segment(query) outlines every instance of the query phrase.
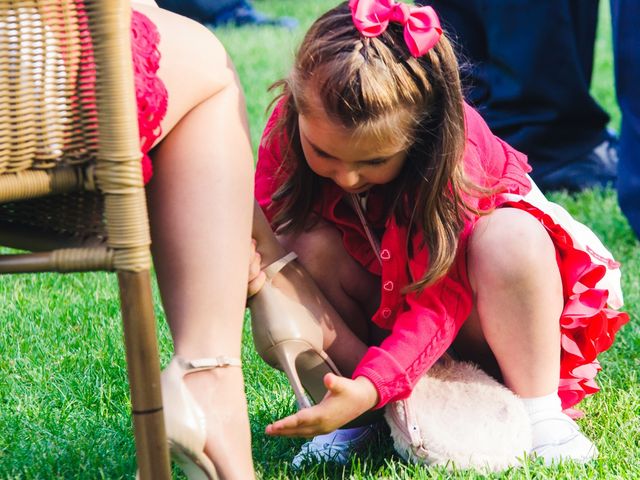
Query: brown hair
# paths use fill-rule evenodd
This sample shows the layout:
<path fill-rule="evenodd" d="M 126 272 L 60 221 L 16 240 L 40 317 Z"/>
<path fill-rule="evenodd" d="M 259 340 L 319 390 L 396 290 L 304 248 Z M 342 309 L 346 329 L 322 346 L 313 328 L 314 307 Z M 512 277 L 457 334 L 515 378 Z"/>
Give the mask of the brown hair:
<path fill-rule="evenodd" d="M 393 213 L 399 223 L 422 232 L 429 254 L 429 264 L 425 276 L 408 287 L 412 290 L 420 290 L 444 276 L 454 261 L 465 217 L 472 209 L 465 204 L 462 194 L 476 188 L 465 179 L 461 163 L 465 146 L 463 99 L 456 57 L 450 42 L 444 35 L 427 54 L 419 58 L 411 56 L 405 43 L 401 24 L 391 23 L 383 34 L 374 38 L 364 38 L 354 26 L 349 7 L 345 2 L 327 12 L 313 24 L 303 40 L 290 75 L 273 86 L 282 88 L 283 113 L 266 142 L 285 136 L 289 141 L 283 151 L 284 171 L 289 172 L 278 191 L 274 194 L 275 226 L 285 232 L 298 232 L 313 225 L 313 206 L 319 195 L 320 180 L 307 165 L 301 147 L 298 128 L 298 115 L 308 113 L 310 103 L 309 92 L 314 92 L 320 100 L 327 116 L 354 132 L 373 132 L 381 136 L 388 132 L 402 135 L 400 147 L 409 149 L 402 171 L 392 183 L 388 213 Z"/>

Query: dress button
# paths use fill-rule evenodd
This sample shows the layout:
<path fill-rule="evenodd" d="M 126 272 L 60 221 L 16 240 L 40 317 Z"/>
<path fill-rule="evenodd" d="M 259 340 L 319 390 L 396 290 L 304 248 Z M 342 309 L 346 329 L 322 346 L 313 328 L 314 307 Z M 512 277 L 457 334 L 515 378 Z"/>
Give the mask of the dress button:
<path fill-rule="evenodd" d="M 391 256 L 391 254 L 389 250 L 387 249 L 383 249 L 380 254 L 381 259 L 384 260 L 390 260 Z"/>
<path fill-rule="evenodd" d="M 384 290 L 389 292 L 393 291 L 394 287 L 394 283 L 392 281 L 388 281 L 384 283 L 383 288 Z"/>
<path fill-rule="evenodd" d="M 390 316 L 392 312 L 390 308 L 384 308 L 381 312 L 381 314 L 384 319 L 388 319 Z"/>

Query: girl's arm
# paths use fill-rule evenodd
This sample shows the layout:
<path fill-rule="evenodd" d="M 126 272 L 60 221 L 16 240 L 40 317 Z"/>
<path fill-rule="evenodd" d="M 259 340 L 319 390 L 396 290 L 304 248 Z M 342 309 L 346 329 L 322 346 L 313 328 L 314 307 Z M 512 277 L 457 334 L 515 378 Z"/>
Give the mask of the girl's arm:
<path fill-rule="evenodd" d="M 325 377 L 325 384 L 329 391 L 321 403 L 278 421 L 268 426 L 265 432 L 270 435 L 297 436 L 312 436 L 333 431 L 371 409 L 380 408 L 392 401 L 407 397 L 418 380 L 447 349 L 451 344 L 459 328 L 470 312 L 471 299 L 465 286 L 451 278 L 446 278 L 434 286 L 427 289 L 419 295 L 409 294 L 405 299 L 409 308 L 397 316 L 390 336 L 378 347 L 370 347 L 354 372 L 354 379 L 348 379 L 329 374 Z"/>

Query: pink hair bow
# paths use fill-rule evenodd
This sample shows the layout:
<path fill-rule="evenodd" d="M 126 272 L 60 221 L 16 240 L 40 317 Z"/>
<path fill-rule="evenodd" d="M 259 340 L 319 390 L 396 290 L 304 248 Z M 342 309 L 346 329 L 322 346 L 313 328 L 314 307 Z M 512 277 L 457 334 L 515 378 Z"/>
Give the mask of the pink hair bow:
<path fill-rule="evenodd" d="M 398 22 L 404 26 L 404 38 L 411 54 L 415 57 L 422 56 L 437 43 L 442 33 L 442 29 L 437 15 L 432 7 L 428 6 L 418 7 L 409 5 L 391 0 L 350 0 L 349 5 L 351 9 L 353 21 L 357 29 L 366 37 L 377 37 L 386 30 L 390 21 Z"/>

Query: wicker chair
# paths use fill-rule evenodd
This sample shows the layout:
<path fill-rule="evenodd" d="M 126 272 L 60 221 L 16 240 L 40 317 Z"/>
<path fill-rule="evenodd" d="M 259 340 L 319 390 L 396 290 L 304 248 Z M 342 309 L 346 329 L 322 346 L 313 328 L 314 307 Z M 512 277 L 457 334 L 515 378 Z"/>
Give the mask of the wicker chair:
<path fill-rule="evenodd" d="M 150 283 L 150 236 L 140 162 L 141 158 L 130 44 L 130 5 L 126 0 L 0 0 L 0 244 L 33 252 L 0 256 L 0 273 L 114 271 L 118 274 L 139 470 L 142 478 L 171 478 L 164 425 L 160 387 L 160 370 Z"/>

